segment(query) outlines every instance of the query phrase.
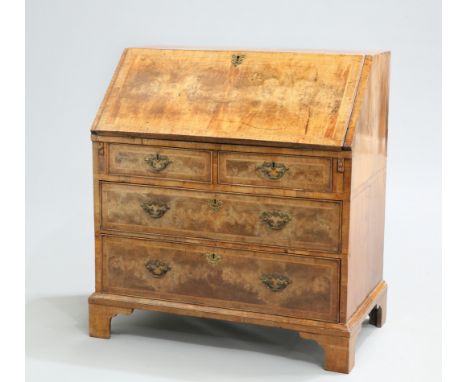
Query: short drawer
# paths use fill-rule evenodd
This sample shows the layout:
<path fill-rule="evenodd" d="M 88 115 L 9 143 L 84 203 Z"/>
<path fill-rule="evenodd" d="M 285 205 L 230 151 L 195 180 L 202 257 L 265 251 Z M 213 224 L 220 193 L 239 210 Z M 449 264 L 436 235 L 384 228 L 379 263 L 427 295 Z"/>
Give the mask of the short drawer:
<path fill-rule="evenodd" d="M 320 192 L 332 192 L 332 159 L 328 158 L 297 156 L 286 156 L 250 153 L 226 152 L 219 153 L 218 173 L 219 183 L 237 185 L 245 185 L 261 187 L 292 189 Z"/>
<path fill-rule="evenodd" d="M 327 252 L 339 252 L 341 232 L 340 226 L 342 205 L 340 201 L 327 201 L 293 198 L 267 197 L 228 193 L 215 193 L 200 191 L 102 182 L 101 186 L 102 216 L 101 228 L 120 231 L 161 234 L 176 236 L 187 236 L 245 243 L 301 248 Z"/>
<path fill-rule="evenodd" d="M 120 144 L 110 144 L 109 151 L 109 173 L 119 175 L 139 176 L 165 179 L 211 183 L 211 152 L 207 151 L 151 146 Z"/>
<path fill-rule="evenodd" d="M 238 309 L 303 318 L 337 322 L 339 287 L 339 260 L 320 258 L 296 258 L 283 255 L 224 249 L 216 247 L 198 246 L 113 236 L 103 236 L 102 243 L 103 264 L 102 283 L 104 291 L 119 294 Z"/>

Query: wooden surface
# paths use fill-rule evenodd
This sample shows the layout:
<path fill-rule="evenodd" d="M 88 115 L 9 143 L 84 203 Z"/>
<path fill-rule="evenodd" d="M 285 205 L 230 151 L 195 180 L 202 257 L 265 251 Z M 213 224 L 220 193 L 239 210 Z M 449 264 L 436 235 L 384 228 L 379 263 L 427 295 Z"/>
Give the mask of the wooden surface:
<path fill-rule="evenodd" d="M 328 192 L 332 191 L 332 174 L 333 164 L 331 159 L 323 158 L 306 158 L 299 156 L 286 156 L 231 152 L 220 153 L 218 157 L 218 175 L 219 183 L 226 184 L 253 186 L 272 188 L 306 189 L 311 191 Z M 272 167 L 274 161 L 276 168 L 286 169 L 283 176 L 281 172 L 278 173 L 278 179 L 274 179 Z"/>
<path fill-rule="evenodd" d="M 103 338 L 110 337 L 110 321 L 117 314 L 129 314 L 132 309 L 144 309 L 280 327 L 298 331 L 303 338 L 316 340 L 324 348 L 324 368 L 346 373 L 354 366 L 355 343 L 361 323 L 369 315 L 371 324 L 381 328 L 386 318 L 386 285 L 383 279 L 383 246 L 387 137 L 389 54 L 353 54 L 166 51 L 151 49 L 130 49 L 125 52 L 93 126 L 96 292 L 90 298 L 90 335 Z M 244 59 L 231 60 L 232 54 L 245 55 Z"/>
<path fill-rule="evenodd" d="M 324 369 L 327 370 L 344 373 L 349 373 L 354 366 L 355 360 L 355 350 L 357 334 L 358 334 L 356 330 L 355 332 L 351 332 L 349 337 L 343 337 L 316 333 L 300 332 L 300 336 L 306 339 L 316 340 L 323 349 L 324 353 Z"/>
<path fill-rule="evenodd" d="M 230 250 L 218 247 L 195 246 L 158 241 L 104 235 L 103 240 L 103 292 L 199 304 L 257 312 L 269 313 L 334 322 L 338 320 L 339 260 L 335 259 L 315 258 L 291 258 L 278 253 L 255 253 L 248 251 Z M 271 290 L 261 279 L 266 275 L 276 275 L 287 277 L 290 284 L 278 291 Z M 163 276 L 155 277 L 144 265 L 152 261 L 162 262 L 170 268 Z"/>
<path fill-rule="evenodd" d="M 385 282 L 381 282 L 369 294 L 356 311 L 346 323 L 335 323 L 316 320 L 292 317 L 240 310 L 217 307 L 212 307 L 207 304 L 200 305 L 166 300 L 97 292 L 92 294 L 89 298 L 89 304 L 101 305 L 118 308 L 126 308 L 143 309 L 199 317 L 204 317 L 236 322 L 241 322 L 281 328 L 297 331 L 303 333 L 314 333 L 330 335 L 341 337 L 350 337 L 370 315 L 374 308 L 379 306 L 386 310 L 385 300 L 386 302 L 387 288 Z"/>
<path fill-rule="evenodd" d="M 283 143 L 342 148 L 359 85 L 365 56 L 361 54 L 292 53 L 270 52 L 198 51 L 144 49 L 126 49 L 93 127 L 93 132 L 123 134 L 127 133 L 178 139 L 188 138 L 203 141 L 247 141 L 269 143 Z M 245 56 L 238 66 L 232 63 L 232 55 Z"/>
<path fill-rule="evenodd" d="M 347 270 L 348 279 L 347 310 L 348 317 L 352 314 L 369 292 L 383 278 L 383 262 L 384 238 L 386 171 L 387 141 L 388 90 L 390 55 L 385 54 L 373 58 L 369 81 L 360 116 L 357 123 L 352 146 L 352 177 L 350 187 L 350 222 Z"/>
<path fill-rule="evenodd" d="M 96 337 L 109 338 L 111 332 L 106 330 L 112 317 L 118 314 L 130 314 L 133 309 L 142 309 L 197 317 L 201 317 L 281 328 L 298 331 L 302 338 L 316 340 L 324 350 L 324 366 L 327 370 L 345 373 L 349 373 L 354 363 L 355 339 L 363 322 L 371 313 L 376 306 L 386 310 L 386 285 L 383 281 L 369 294 L 346 324 L 325 322 L 314 320 L 252 312 L 241 310 L 212 307 L 206 304 L 201 305 L 164 300 L 134 297 L 108 293 L 94 293 L 89 297 L 90 309 L 91 314 L 91 307 L 103 307 L 102 311 L 95 309 L 90 317 L 90 333 L 96 334 L 95 328 L 105 328 L 102 332 L 97 333 Z"/>
<path fill-rule="evenodd" d="M 165 147 L 137 146 L 135 145 L 113 144 L 109 148 L 109 173 L 119 175 L 127 175 L 189 181 L 211 183 L 212 178 L 211 169 L 211 164 L 212 160 L 210 151 L 182 149 L 177 149 Z M 167 164 L 164 168 L 156 164 L 157 156 L 165 159 Z"/>
<path fill-rule="evenodd" d="M 345 189 L 343 183 L 346 173 L 338 171 L 338 161 L 351 158 L 351 151 L 334 151 L 264 147 L 260 146 L 249 146 L 149 139 L 143 139 L 132 137 L 113 137 L 92 135 L 92 139 L 96 147 L 95 151 L 101 151 L 102 155 L 96 157 L 96 163 L 99 167 L 99 179 L 126 183 L 152 185 L 166 185 L 185 188 L 204 190 L 249 193 L 253 194 L 340 200 L 346 199 L 349 188 Z M 210 153 L 212 158 L 211 182 L 194 181 L 183 179 L 176 166 L 171 165 L 159 173 L 149 171 L 148 166 L 143 159 L 144 155 L 138 156 L 133 164 L 119 165 L 118 173 L 112 172 L 116 170 L 113 164 L 112 151 L 116 152 L 113 143 L 127 147 L 132 145 L 131 152 L 137 151 L 142 153 L 155 152 L 165 149 L 174 148 L 196 152 L 201 151 L 206 151 Z M 257 164 L 261 165 L 264 161 L 278 159 L 288 165 L 289 169 L 286 176 L 293 182 L 273 181 L 260 177 L 251 162 L 252 158 L 258 158 Z M 247 161 L 250 172 L 244 170 L 242 174 L 243 179 L 238 183 L 228 183 L 225 170 L 221 168 L 224 154 L 233 155 Z M 328 181 L 327 176 L 328 171 L 331 184 L 329 190 L 319 190 Z M 241 184 L 251 181 L 254 177 L 259 179 L 258 184 Z M 183 176 L 190 179 L 189 172 L 185 172 Z M 328 162 L 331 167 L 326 169 Z"/>
<path fill-rule="evenodd" d="M 135 232 L 200 237 L 245 243 L 268 244 L 306 248 L 326 252 L 336 252 L 340 251 L 341 205 L 338 201 L 316 201 L 255 196 L 248 196 L 239 194 L 212 193 L 179 189 L 110 183 L 101 183 L 102 215 L 102 229 L 126 232 Z M 148 214 L 141 206 L 147 201 L 155 201 L 169 208 L 162 217 L 155 218 Z M 263 214 L 272 214 L 271 220 L 282 220 L 273 213 L 285 214 L 290 220 L 281 228 L 272 228 L 263 218 Z M 210 204 L 214 199 L 222 205 L 215 211 Z"/>
<path fill-rule="evenodd" d="M 89 306 L 89 335 L 93 337 L 102 338 L 106 339 L 110 337 L 111 322 L 112 318 L 119 314 L 128 315 L 132 313 L 134 309 L 121 307 L 116 307 L 101 305 L 90 303 Z"/>

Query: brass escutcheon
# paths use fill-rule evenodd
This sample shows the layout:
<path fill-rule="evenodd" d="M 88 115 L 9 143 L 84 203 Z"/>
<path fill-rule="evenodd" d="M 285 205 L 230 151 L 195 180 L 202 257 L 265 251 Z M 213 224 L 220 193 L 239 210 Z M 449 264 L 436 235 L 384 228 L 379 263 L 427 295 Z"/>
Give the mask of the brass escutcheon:
<path fill-rule="evenodd" d="M 214 211 L 216 212 L 220 210 L 223 204 L 223 202 L 217 199 L 210 199 L 208 202 L 209 207 Z"/>
<path fill-rule="evenodd" d="M 270 161 L 272 162 L 265 162 L 260 166 L 257 167 L 257 170 L 260 175 L 264 178 L 271 180 L 277 180 L 282 178 L 288 170 L 288 168 L 285 164 L 281 163 L 278 163 L 274 161 Z"/>
<path fill-rule="evenodd" d="M 154 278 L 160 278 L 164 276 L 167 272 L 171 270 L 171 267 L 167 264 L 158 260 L 151 260 L 145 263 L 145 265 L 146 269 L 151 273 Z"/>
<path fill-rule="evenodd" d="M 235 66 L 237 66 L 241 64 L 244 60 L 245 59 L 245 55 L 241 55 L 233 54 L 231 57 L 231 63 Z"/>
<path fill-rule="evenodd" d="M 158 219 L 156 218 L 161 218 L 170 208 L 168 204 L 161 200 L 157 199 L 151 199 L 153 200 L 148 200 L 142 203 L 141 202 L 141 206 L 145 212 L 153 218 Z"/>
<path fill-rule="evenodd" d="M 145 162 L 150 166 L 153 171 L 159 172 L 167 168 L 172 162 L 167 156 L 158 154 L 152 155 L 151 155 L 145 158 Z"/>
<path fill-rule="evenodd" d="M 274 292 L 278 292 L 284 290 L 287 286 L 291 284 L 292 282 L 287 276 L 276 273 L 270 273 L 266 274 L 263 274 L 260 279 L 263 284 L 267 286 L 270 290 Z"/>
<path fill-rule="evenodd" d="M 276 210 L 271 211 L 265 211 L 261 213 L 260 217 L 263 222 L 268 225 L 268 227 L 274 230 L 280 230 L 286 226 L 292 219 L 289 214 Z"/>
<path fill-rule="evenodd" d="M 222 258 L 222 256 L 215 253 L 206 253 L 205 255 L 207 262 L 213 265 L 216 265 Z"/>

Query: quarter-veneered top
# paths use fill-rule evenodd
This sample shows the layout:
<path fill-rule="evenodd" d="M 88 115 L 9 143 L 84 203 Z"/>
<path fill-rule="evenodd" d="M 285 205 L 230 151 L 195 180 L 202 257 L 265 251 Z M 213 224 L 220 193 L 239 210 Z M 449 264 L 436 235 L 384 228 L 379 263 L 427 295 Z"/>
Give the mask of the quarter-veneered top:
<path fill-rule="evenodd" d="M 212 142 L 243 143 L 253 142 L 277 145 L 320 146 L 330 148 L 341 148 L 344 143 L 366 56 L 362 54 L 299 53 L 279 52 L 166 50 L 143 48 L 125 50 L 93 126 L 92 131 L 99 134 L 128 134 L 137 136 Z"/>

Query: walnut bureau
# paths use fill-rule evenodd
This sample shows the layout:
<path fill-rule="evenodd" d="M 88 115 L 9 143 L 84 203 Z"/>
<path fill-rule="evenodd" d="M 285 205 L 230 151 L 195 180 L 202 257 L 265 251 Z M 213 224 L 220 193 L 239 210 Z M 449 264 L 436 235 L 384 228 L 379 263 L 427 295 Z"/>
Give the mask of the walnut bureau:
<path fill-rule="evenodd" d="M 125 50 L 92 127 L 95 228 L 95 292 L 89 298 L 89 330 L 92 337 L 109 338 L 112 317 L 141 309 L 279 327 L 297 331 L 303 338 L 317 341 L 324 349 L 324 367 L 328 370 L 347 373 L 353 368 L 356 339 L 362 323 L 369 316 L 371 325 L 382 326 L 386 315 L 386 285 L 382 277 L 388 105 L 389 53 L 340 54 L 336 53 L 168 50 L 134 48 Z"/>

